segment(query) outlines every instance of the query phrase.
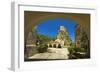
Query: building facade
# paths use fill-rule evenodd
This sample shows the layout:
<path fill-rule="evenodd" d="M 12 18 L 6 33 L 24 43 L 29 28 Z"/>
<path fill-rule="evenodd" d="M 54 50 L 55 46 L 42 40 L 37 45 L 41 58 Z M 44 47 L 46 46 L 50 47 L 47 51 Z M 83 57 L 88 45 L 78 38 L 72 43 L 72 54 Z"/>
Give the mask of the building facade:
<path fill-rule="evenodd" d="M 64 26 L 60 26 L 60 28 L 57 35 L 55 40 L 50 42 L 48 45 L 50 47 L 57 47 L 55 48 L 60 47 L 70 47 L 71 40 L 70 40 L 67 30 L 66 32 L 66 28 Z"/>

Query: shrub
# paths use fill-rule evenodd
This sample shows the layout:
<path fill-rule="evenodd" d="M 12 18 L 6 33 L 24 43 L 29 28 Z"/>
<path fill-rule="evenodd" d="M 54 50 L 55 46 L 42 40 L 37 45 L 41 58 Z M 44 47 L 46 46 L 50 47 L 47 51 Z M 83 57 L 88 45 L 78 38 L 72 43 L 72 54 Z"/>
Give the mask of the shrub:
<path fill-rule="evenodd" d="M 87 58 L 86 54 L 79 54 L 82 53 L 86 53 L 86 50 L 85 52 L 84 48 L 68 48 L 69 52 L 70 52 L 69 57 L 70 59 L 74 59 L 78 58 L 76 59 L 83 58 Z"/>
<path fill-rule="evenodd" d="M 38 52 L 41 53 L 47 52 L 47 50 L 48 46 L 45 44 L 40 44 L 38 47 Z"/>

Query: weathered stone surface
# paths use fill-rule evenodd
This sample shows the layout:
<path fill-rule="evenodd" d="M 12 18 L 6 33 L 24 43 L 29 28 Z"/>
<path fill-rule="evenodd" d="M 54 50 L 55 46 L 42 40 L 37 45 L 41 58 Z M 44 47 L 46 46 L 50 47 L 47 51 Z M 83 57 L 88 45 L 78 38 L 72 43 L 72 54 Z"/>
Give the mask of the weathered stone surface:
<path fill-rule="evenodd" d="M 65 45 L 70 46 L 71 40 L 67 31 L 65 27 L 64 26 L 60 26 L 60 29 L 57 35 L 57 39 L 60 39 L 62 41 L 60 42 L 63 47 Z"/>
<path fill-rule="evenodd" d="M 34 55 L 28 58 L 31 59 L 68 59 L 69 50 L 68 52 L 67 48 L 58 49 L 56 48 L 48 48 L 48 52 L 43 53 L 39 53 Z"/>
<path fill-rule="evenodd" d="M 64 55 L 68 55 L 69 53 L 70 52 L 66 49 L 68 48 L 59 48 L 61 49 L 57 48 L 48 48 L 48 52 L 52 53 L 56 53 Z"/>
<path fill-rule="evenodd" d="M 71 42 L 72 42 L 70 38 L 66 28 L 64 26 L 60 26 L 60 28 L 58 32 L 55 40 L 54 41 L 52 40 L 49 42 L 48 47 L 52 47 L 57 48 L 61 46 L 63 48 L 64 47 L 68 47 L 66 48 L 70 47 Z"/>
<path fill-rule="evenodd" d="M 33 36 L 32 32 L 33 31 L 29 32 L 28 37 L 26 41 L 26 44 L 32 44 L 34 40 L 34 43 L 36 41 L 36 37 L 34 36 Z"/>

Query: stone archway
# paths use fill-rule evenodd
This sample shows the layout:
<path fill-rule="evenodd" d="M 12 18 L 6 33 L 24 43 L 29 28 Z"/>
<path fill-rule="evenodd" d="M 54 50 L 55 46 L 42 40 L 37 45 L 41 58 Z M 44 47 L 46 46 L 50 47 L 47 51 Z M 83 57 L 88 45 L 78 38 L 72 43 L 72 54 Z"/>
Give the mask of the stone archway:
<path fill-rule="evenodd" d="M 90 33 L 89 35 L 90 31 L 90 15 L 88 14 L 81 14 L 77 13 L 79 14 L 71 13 L 63 13 L 49 12 L 37 12 L 29 11 L 25 11 L 24 14 L 24 24 L 25 22 L 24 27 L 24 31 L 25 41 L 27 37 L 29 32 L 33 29 L 32 28 L 42 21 L 46 20 L 47 19 L 60 18 L 62 18 L 74 20 L 78 23 L 77 24 L 83 25 L 82 26 L 85 30 L 87 33 L 88 38 L 90 39 Z"/>

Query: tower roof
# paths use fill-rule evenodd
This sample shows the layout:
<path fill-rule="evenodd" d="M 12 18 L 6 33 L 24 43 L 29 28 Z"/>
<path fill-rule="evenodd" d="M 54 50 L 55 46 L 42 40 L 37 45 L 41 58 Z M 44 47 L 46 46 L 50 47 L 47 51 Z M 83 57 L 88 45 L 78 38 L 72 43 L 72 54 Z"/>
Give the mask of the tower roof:
<path fill-rule="evenodd" d="M 60 31 L 66 31 L 66 28 L 64 26 L 60 26 Z"/>

